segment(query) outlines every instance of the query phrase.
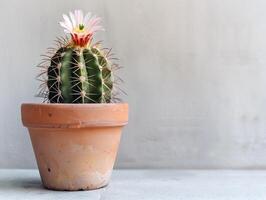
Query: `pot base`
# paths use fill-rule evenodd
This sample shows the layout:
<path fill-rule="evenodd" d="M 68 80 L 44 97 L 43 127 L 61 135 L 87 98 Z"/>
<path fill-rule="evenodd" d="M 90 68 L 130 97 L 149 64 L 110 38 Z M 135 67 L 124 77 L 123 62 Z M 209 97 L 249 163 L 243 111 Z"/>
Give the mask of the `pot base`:
<path fill-rule="evenodd" d="M 82 189 L 84 190 L 101 188 L 108 184 L 110 178 L 116 155 L 121 135 L 121 127 L 103 127 L 101 128 L 91 128 L 69 129 L 35 129 L 29 128 L 30 135 L 36 158 L 43 185 L 48 188 L 56 190 L 78 190 Z"/>
<path fill-rule="evenodd" d="M 109 184 L 109 183 L 101 187 L 93 188 L 88 187 L 76 189 L 67 189 L 53 188 L 52 187 L 50 188 L 44 185 L 43 186 L 44 188 L 48 190 L 59 191 L 86 191 L 95 190 L 107 187 Z"/>

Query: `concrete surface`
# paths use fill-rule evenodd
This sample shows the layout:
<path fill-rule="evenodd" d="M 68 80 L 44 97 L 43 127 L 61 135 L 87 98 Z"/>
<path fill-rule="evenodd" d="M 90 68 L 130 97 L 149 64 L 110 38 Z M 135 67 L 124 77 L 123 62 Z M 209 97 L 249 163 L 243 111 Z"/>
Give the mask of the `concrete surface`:
<path fill-rule="evenodd" d="M 216 170 L 119 170 L 114 172 L 111 182 L 108 187 L 99 190 L 89 191 L 70 192 L 50 191 L 42 188 L 39 176 L 37 170 L 0 170 L 0 199 L 7 200 L 38 200 L 60 200 L 58 199 L 70 200 L 74 199 L 85 200 L 144 200 L 261 200 L 266 199 L 266 171 L 236 171 Z"/>
<path fill-rule="evenodd" d="M 1 72 L 0 77 L 0 168 L 31 168 L 36 167 L 29 138 L 20 121 L 20 103 L 25 102 L 41 102 L 41 99 L 34 98 L 38 85 L 34 78 L 37 73 L 35 68 L 46 48 L 52 45 L 55 36 L 62 35 L 63 31 L 58 24 L 63 14 L 78 7 L 102 16 L 106 31 L 97 35 L 98 39 L 103 39 L 107 47 L 112 47 L 120 59 L 121 65 L 125 67 L 119 75 L 127 82 L 123 87 L 129 95 L 124 98 L 130 105 L 130 121 L 124 132 L 116 167 L 123 168 L 160 168 L 164 167 L 177 168 L 266 168 L 266 36 L 265 10 L 266 1 L 262 0 L 133 0 L 77 0 L 73 1 L 59 0 L 0 0 L 0 47 Z"/>

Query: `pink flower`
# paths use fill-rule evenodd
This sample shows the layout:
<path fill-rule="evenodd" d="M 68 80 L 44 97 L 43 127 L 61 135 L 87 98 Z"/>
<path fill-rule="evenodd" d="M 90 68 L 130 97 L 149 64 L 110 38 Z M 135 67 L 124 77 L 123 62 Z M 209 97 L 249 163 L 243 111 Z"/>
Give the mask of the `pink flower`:
<path fill-rule="evenodd" d="M 82 47 L 87 45 L 91 40 L 94 33 L 98 31 L 103 29 L 101 25 L 99 25 L 101 20 L 99 17 L 93 16 L 89 13 L 88 13 L 84 16 L 82 11 L 80 10 L 75 10 L 74 13 L 70 12 L 68 16 L 64 14 L 63 17 L 64 21 L 59 24 L 64 28 L 64 32 L 67 33 L 71 34 L 72 39 L 75 45 L 81 46 Z"/>

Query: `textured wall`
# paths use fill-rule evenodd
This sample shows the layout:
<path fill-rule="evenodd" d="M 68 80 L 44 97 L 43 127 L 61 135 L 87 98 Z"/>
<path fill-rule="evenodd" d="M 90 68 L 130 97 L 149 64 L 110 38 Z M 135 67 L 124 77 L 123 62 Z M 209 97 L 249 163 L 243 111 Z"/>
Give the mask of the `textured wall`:
<path fill-rule="evenodd" d="M 63 33 L 57 23 L 61 18 L 61 14 L 78 7 L 96 13 L 104 18 L 105 32 L 98 35 L 106 42 L 107 46 L 112 46 L 121 59 L 121 63 L 125 68 L 120 75 L 127 81 L 124 87 L 129 95 L 124 99 L 130 103 L 130 123 L 125 129 L 119 154 L 117 166 L 124 167 L 221 168 L 259 168 L 266 167 L 266 54 L 266 32 L 265 13 L 266 1 L 258 0 L 133 0 L 66 1 L 62 0 L 9 0 L 0 2 L 0 45 L 0 58 L 1 62 L 0 85 L 1 94 L 0 105 L 0 167 L 20 167 L 27 168 L 36 167 L 27 131 L 21 126 L 19 109 L 22 102 L 38 102 L 42 100 L 33 97 L 39 84 L 33 80 L 38 71 L 33 67 L 39 62 L 40 56 L 51 43 L 54 37 Z"/>

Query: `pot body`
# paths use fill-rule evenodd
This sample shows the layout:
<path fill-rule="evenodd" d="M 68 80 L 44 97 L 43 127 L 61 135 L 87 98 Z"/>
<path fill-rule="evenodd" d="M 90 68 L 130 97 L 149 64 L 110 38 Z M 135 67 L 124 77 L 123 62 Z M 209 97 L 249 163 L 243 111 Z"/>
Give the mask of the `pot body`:
<path fill-rule="evenodd" d="M 39 170 L 43 184 L 47 189 L 64 190 L 84 190 L 101 188 L 107 185 L 110 179 L 118 148 L 120 140 L 122 128 L 127 122 L 128 118 L 128 108 L 127 104 L 79 104 L 75 105 L 71 104 L 22 104 L 22 120 L 24 125 L 28 128 Z"/>

